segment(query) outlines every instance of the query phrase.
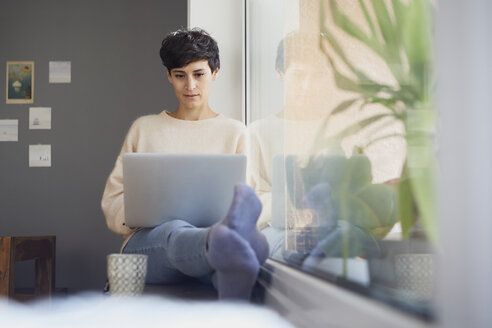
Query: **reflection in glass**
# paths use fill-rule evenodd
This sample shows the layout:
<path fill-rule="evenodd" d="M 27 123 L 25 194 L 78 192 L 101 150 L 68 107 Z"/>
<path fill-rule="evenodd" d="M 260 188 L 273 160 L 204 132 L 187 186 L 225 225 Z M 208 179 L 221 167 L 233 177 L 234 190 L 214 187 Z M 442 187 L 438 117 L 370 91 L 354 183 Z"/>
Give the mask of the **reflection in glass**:
<path fill-rule="evenodd" d="M 364 293 L 375 297 L 395 299 L 415 311 L 428 314 L 433 294 L 433 244 L 437 238 L 435 227 L 435 204 L 434 115 L 432 84 L 432 7 L 428 0 L 358 1 L 322 0 L 276 1 L 282 13 L 274 12 L 266 20 L 261 1 L 249 1 L 250 8 L 249 39 L 250 87 L 249 128 L 250 132 L 249 177 L 263 204 L 259 225 L 269 240 L 272 258 L 315 274 L 335 276 L 337 281 L 347 281 L 368 289 Z M 263 77 L 273 72 L 283 87 L 283 94 L 273 91 L 278 97 L 274 111 L 266 105 Z M 266 47 L 265 40 L 282 35 Z M 264 69 L 269 61 L 271 65 L 268 74 Z M 272 32 L 265 34 L 267 24 Z"/>

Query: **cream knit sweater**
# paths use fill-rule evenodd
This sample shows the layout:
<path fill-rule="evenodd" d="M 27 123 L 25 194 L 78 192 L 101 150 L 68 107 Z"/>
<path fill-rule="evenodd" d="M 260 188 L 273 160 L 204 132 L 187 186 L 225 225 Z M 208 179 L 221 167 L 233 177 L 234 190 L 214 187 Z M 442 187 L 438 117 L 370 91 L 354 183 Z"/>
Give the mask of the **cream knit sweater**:
<path fill-rule="evenodd" d="M 106 184 L 101 204 L 109 229 L 116 233 L 127 237 L 131 235 L 134 230 L 125 225 L 123 180 L 122 165 L 122 154 L 131 152 L 154 153 L 216 153 L 247 154 L 247 129 L 241 122 L 227 118 L 220 114 L 216 117 L 197 121 L 191 121 L 176 119 L 164 111 L 158 114 L 140 117 L 131 126 L 124 141 L 121 151 Z"/>

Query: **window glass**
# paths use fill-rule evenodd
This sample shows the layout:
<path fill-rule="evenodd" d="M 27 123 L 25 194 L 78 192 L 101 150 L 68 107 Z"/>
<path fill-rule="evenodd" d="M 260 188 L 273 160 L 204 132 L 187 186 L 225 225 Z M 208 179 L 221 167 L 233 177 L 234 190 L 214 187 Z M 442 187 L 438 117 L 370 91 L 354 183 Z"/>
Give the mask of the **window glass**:
<path fill-rule="evenodd" d="M 359 1 L 331 0 L 248 0 L 247 5 L 247 115 L 250 134 L 249 179 L 264 204 L 259 225 L 269 241 L 272 259 L 339 283 L 371 296 L 428 316 L 432 313 L 434 258 L 432 248 L 437 239 L 435 223 L 435 144 L 434 140 L 435 114 L 433 98 L 432 42 L 433 3 L 427 0 Z"/>

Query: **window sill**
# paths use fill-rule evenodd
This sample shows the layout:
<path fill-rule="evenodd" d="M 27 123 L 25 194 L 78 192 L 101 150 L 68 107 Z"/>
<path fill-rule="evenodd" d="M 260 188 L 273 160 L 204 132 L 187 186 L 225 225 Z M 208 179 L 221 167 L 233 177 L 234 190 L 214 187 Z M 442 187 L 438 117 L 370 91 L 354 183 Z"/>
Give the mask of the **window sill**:
<path fill-rule="evenodd" d="M 258 281 L 262 295 L 263 303 L 267 306 L 274 309 L 284 317 L 298 327 L 383 327 L 430 327 L 434 327 L 432 323 L 426 322 L 382 303 L 367 298 L 323 280 L 287 266 L 281 263 L 269 259 L 262 267 Z"/>

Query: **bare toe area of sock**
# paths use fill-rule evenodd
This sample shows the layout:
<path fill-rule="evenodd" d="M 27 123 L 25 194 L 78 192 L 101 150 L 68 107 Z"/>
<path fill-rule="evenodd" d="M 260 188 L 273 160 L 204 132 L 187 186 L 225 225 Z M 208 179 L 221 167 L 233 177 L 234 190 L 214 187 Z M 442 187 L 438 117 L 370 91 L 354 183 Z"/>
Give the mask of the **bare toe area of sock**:
<path fill-rule="evenodd" d="M 233 230 L 223 225 L 220 225 L 213 228 L 210 233 L 209 240 L 209 248 L 207 253 L 207 257 L 210 264 L 217 272 L 219 296 L 220 299 L 235 299 L 248 300 L 259 270 L 259 264 L 254 251 L 251 247 L 248 242 Z"/>

